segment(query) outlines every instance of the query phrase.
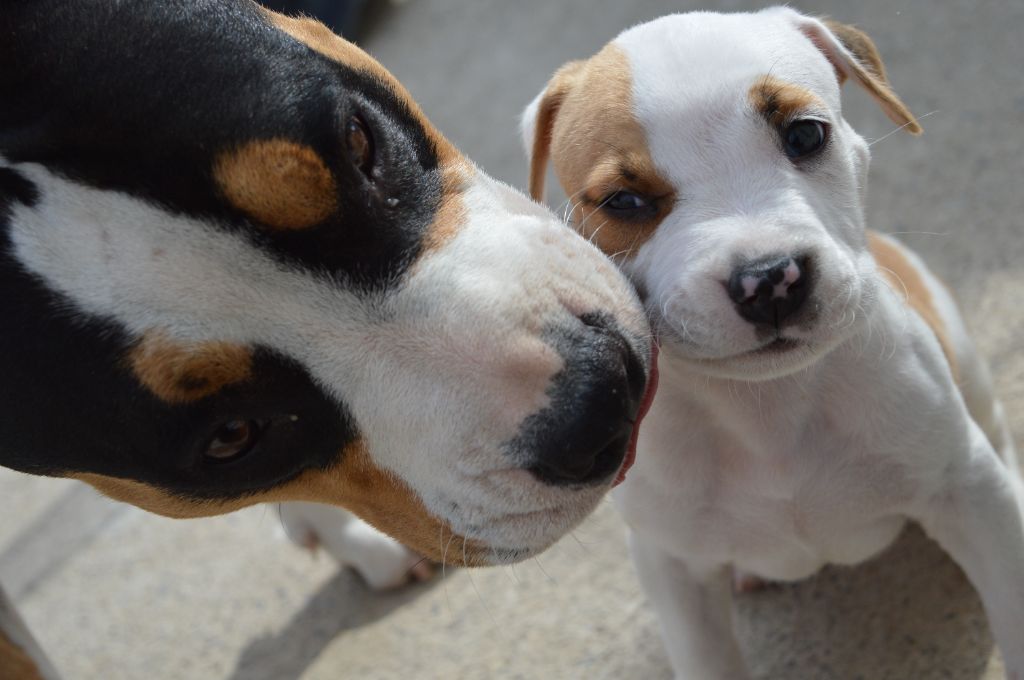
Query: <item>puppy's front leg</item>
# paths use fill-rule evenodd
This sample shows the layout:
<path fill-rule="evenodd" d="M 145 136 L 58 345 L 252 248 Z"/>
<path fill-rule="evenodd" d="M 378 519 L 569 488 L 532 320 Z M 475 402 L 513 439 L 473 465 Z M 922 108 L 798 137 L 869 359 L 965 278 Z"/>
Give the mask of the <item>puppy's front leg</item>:
<path fill-rule="evenodd" d="M 636 534 L 630 531 L 630 548 L 640 581 L 659 618 L 663 637 L 676 678 L 680 680 L 742 680 L 749 677 L 734 636 L 732 625 L 730 572 L 723 568 L 708 576 L 698 577 L 684 564 Z"/>
<path fill-rule="evenodd" d="M 925 529 L 961 566 L 981 596 L 993 633 L 1002 653 L 1009 680 L 1024 680 L 1024 513 L 1024 501 L 1019 480 L 997 456 L 979 427 L 971 421 L 968 454 L 959 453 L 947 470 L 944 488 L 929 498 L 917 519 Z"/>
<path fill-rule="evenodd" d="M 304 502 L 280 503 L 280 517 L 288 537 L 297 544 L 312 549 L 321 547 L 341 565 L 354 568 L 372 589 L 379 590 L 394 588 L 412 581 L 423 581 L 432 575 L 432 568 L 428 562 L 389 536 L 382 533 L 340 507 Z"/>

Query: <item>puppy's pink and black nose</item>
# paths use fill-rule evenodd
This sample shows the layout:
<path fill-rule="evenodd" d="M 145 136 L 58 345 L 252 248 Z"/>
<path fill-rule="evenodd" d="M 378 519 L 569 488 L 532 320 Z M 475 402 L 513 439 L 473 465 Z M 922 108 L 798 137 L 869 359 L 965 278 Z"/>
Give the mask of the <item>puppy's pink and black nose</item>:
<path fill-rule="evenodd" d="M 727 284 L 728 294 L 733 301 L 740 316 L 752 324 L 780 327 L 801 308 L 809 296 L 812 286 L 811 260 L 807 255 L 793 256 L 785 255 L 765 258 L 742 264 L 733 271 Z"/>
<path fill-rule="evenodd" d="M 581 317 L 580 324 L 552 331 L 548 340 L 563 356 L 564 366 L 548 390 L 550 405 L 542 411 L 528 418 L 511 446 L 521 465 L 541 481 L 555 485 L 577 485 L 594 484 L 611 479 L 623 464 L 648 380 L 648 369 L 623 335 L 610 320 L 597 314 Z"/>

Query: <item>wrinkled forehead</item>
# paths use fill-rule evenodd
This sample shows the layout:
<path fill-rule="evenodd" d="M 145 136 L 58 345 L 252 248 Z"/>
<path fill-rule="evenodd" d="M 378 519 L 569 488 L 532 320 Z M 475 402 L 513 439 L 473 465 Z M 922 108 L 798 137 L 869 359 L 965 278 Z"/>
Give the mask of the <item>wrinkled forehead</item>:
<path fill-rule="evenodd" d="M 831 65 L 808 38 L 803 35 L 789 18 L 788 8 L 772 8 L 758 13 L 722 14 L 699 12 L 664 17 L 625 31 L 614 41 L 627 54 L 631 69 L 636 113 L 641 122 L 653 124 L 664 118 L 678 118 L 679 114 L 715 119 L 721 115 L 724 107 L 735 110 L 747 101 L 750 87 L 768 75 L 776 81 L 799 86 L 812 92 L 835 111 L 839 105 L 839 87 Z"/>

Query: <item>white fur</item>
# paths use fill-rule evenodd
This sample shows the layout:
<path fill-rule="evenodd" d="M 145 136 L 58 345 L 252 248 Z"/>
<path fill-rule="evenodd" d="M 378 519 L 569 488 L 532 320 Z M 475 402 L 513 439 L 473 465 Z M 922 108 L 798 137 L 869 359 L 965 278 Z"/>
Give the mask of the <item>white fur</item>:
<path fill-rule="evenodd" d="M 964 569 L 981 595 L 1011 678 L 1024 678 L 1024 537 L 1021 488 L 1008 431 L 985 370 L 948 295 L 927 271 L 924 275 L 954 347 L 964 393 L 959 390 L 933 331 L 883 281 L 866 247 L 862 204 L 867 173 L 868 147 L 841 117 L 839 87 L 831 65 L 799 29 L 816 22 L 784 7 L 753 14 L 692 14 L 669 16 L 627 31 L 615 40 L 631 61 L 635 110 L 657 168 L 678 190 L 679 202 L 636 256 L 619 264 L 649 292 L 648 309 L 662 338 L 659 393 L 640 433 L 638 459 L 626 482 L 613 495 L 631 529 L 630 545 L 641 581 L 659 616 L 672 665 L 679 678 L 736 680 L 748 675 L 728 620 L 732 569 L 774 580 L 804 579 L 827 563 L 852 564 L 875 555 L 895 539 L 907 519 L 918 521 Z M 818 310 L 818 320 L 783 332 L 803 343 L 797 350 L 769 355 L 755 353 L 765 342 L 735 311 L 723 285 L 737 256 L 751 257 L 810 250 L 820 279 L 808 303 Z M 832 125 L 832 147 L 813 170 L 796 171 L 747 99 L 750 86 L 765 73 L 813 91 L 826 105 L 813 113 Z"/>
<path fill-rule="evenodd" d="M 13 207 L 10 234 L 17 259 L 83 313 L 114 319 L 135 335 L 157 328 L 180 340 L 215 340 L 267 346 L 304 364 L 315 380 L 350 409 L 374 462 L 411 486 L 431 512 L 460 534 L 497 549 L 518 550 L 523 557 L 546 548 L 590 512 L 608 488 L 577 491 L 545 485 L 514 465 L 501 446 L 514 437 L 523 419 L 546 405 L 550 378 L 561 369 L 561 357 L 541 337 L 546 328 L 593 309 L 611 313 L 637 344 L 647 342 L 647 325 L 626 281 L 599 252 L 563 226 L 550 212 L 471 167 L 463 198 L 468 217 L 448 242 L 418 260 L 398 290 L 372 297 L 356 294 L 341 284 L 279 263 L 238 235 L 126 195 L 81 185 L 33 164 L 15 164 L 14 168 L 37 186 L 40 196 L 37 205 Z"/>

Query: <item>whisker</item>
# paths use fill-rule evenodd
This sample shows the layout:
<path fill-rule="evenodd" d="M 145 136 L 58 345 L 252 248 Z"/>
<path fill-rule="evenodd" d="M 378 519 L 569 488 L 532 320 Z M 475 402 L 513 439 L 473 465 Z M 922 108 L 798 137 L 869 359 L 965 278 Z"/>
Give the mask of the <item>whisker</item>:
<path fill-rule="evenodd" d="M 867 145 L 870 147 L 877 143 L 882 141 L 895 134 L 910 125 L 913 122 L 909 121 L 908 122 L 898 127 L 882 137 L 872 141 Z M 928 117 L 940 111 L 935 110 L 918 117 L 918 120 Z"/>
<path fill-rule="evenodd" d="M 444 584 L 445 596 L 450 616 L 454 617 L 454 611 L 451 605 L 448 585 L 446 579 L 446 556 L 451 544 L 455 537 L 454 531 L 451 536 L 442 553 L 442 583 Z M 441 536 L 443 542 L 443 533 L 444 527 L 442 524 L 441 529 Z"/>
<path fill-rule="evenodd" d="M 553 578 L 551 576 L 545 569 L 540 561 L 538 555 L 533 558 L 537 564 L 541 571 L 547 578 L 551 583 L 557 585 L 557 581 Z"/>
<path fill-rule="evenodd" d="M 573 532 L 569 532 L 571 536 L 584 553 L 584 555 L 589 557 L 593 555 L 593 551 L 579 539 L 574 530 Z"/>

